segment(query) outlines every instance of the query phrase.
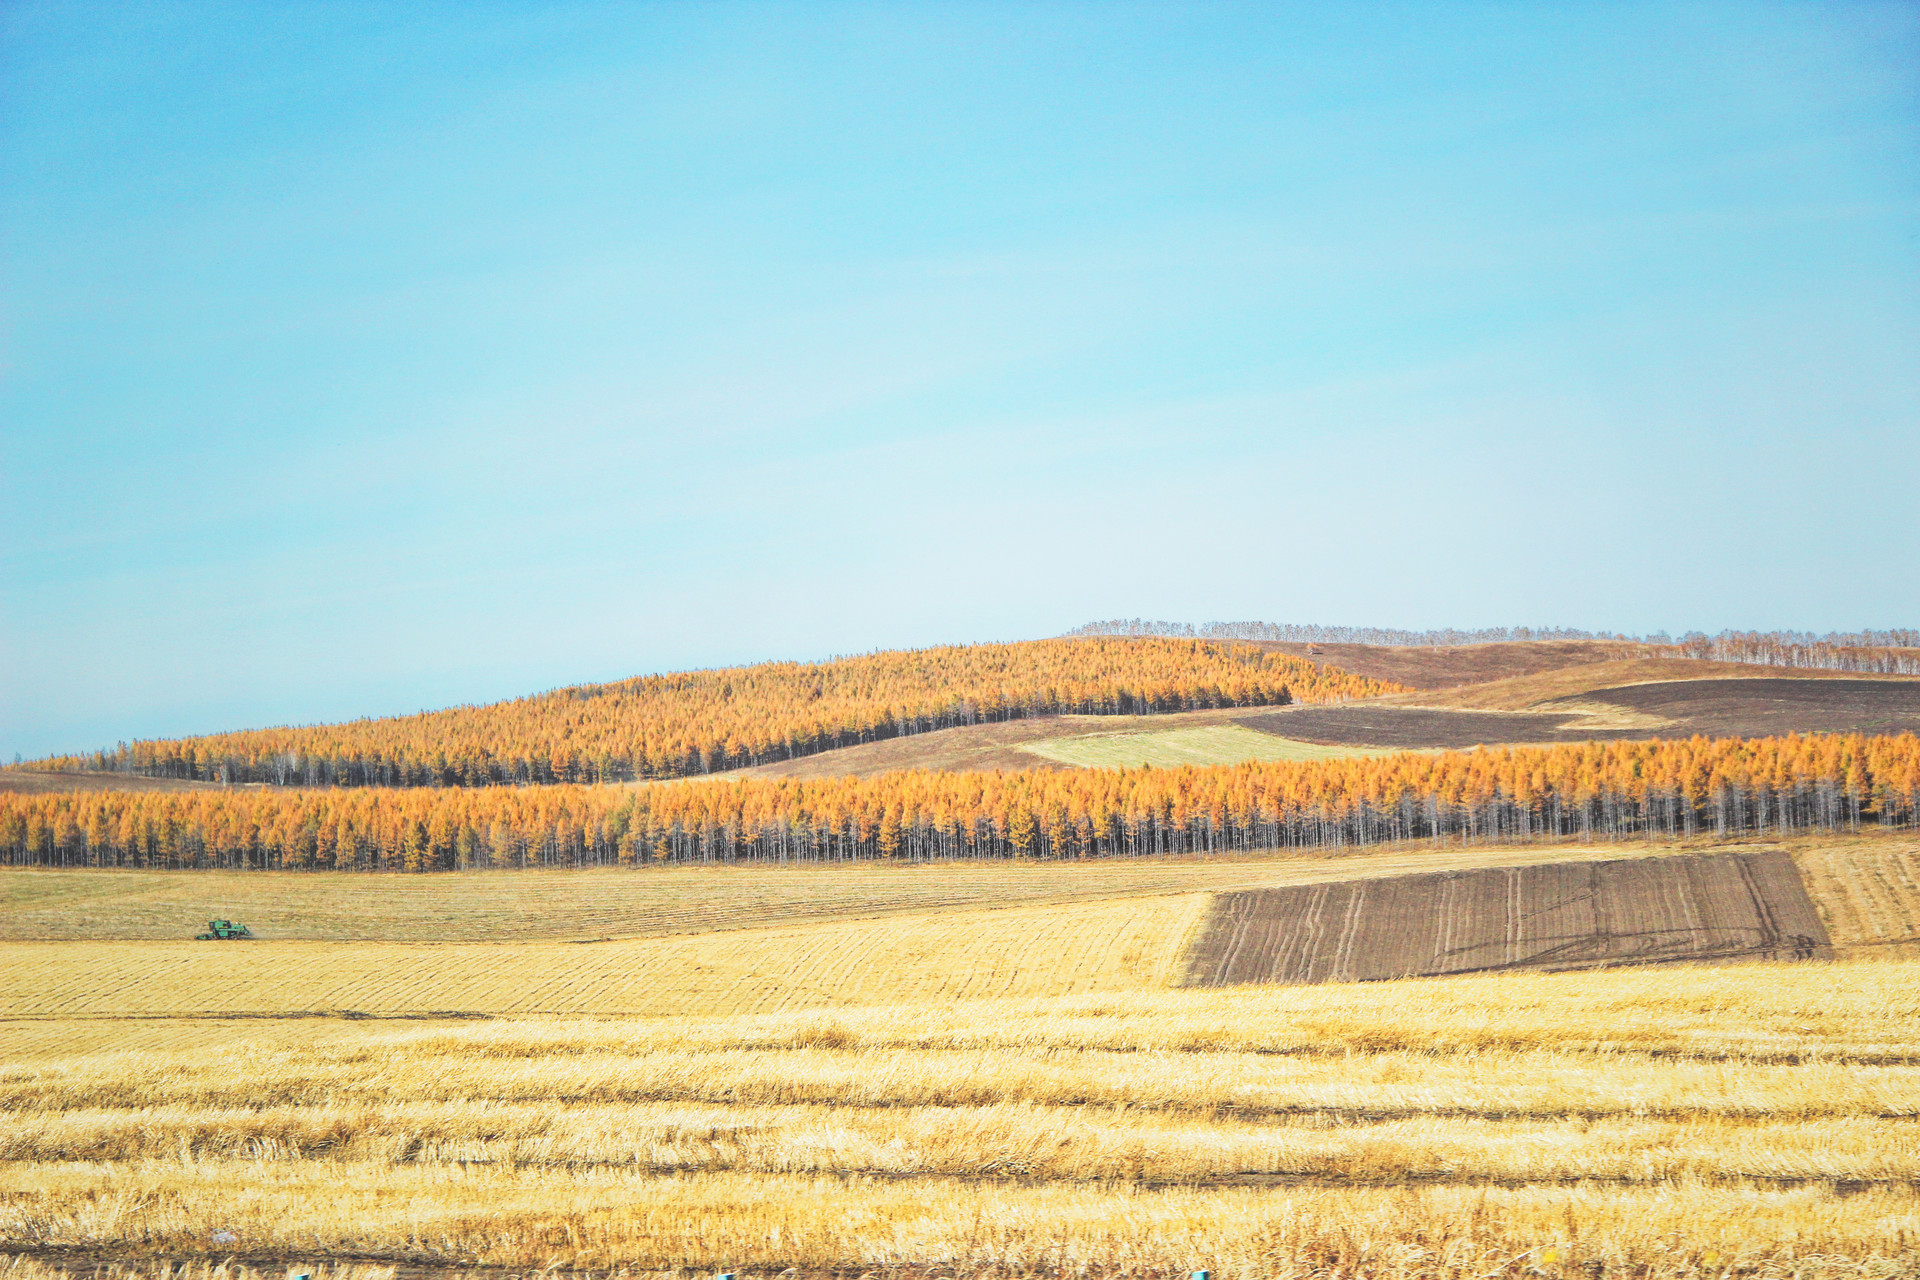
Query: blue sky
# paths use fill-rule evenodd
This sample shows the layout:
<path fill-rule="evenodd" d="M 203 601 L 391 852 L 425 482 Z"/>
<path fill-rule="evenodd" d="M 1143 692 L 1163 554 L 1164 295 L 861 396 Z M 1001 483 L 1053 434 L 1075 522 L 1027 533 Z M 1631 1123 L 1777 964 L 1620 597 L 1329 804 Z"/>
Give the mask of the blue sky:
<path fill-rule="evenodd" d="M 1623 630 L 1920 625 L 1920 8 L 1910 4 L 1484 5 L 14 4 L 0 8 L 0 728 L 0 751 L 33 754 L 148 736 L 412 710 L 654 670 L 944 642 L 1044 636 L 1097 616 L 1252 619 L 1405 626 L 1560 625 Z"/>

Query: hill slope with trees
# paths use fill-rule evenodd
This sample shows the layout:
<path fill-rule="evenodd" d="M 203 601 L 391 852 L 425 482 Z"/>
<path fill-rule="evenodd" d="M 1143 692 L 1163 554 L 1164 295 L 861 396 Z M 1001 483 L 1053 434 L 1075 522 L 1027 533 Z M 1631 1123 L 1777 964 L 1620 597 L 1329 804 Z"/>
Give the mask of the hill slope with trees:
<path fill-rule="evenodd" d="M 614 683 L 571 687 L 509 702 L 331 725 L 274 728 L 123 745 L 115 751 L 38 761 L 37 768 L 285 786 L 459 786 L 624 781 L 701 775 L 939 729 L 1044 715 L 1143 715 L 1204 709 L 1332 702 L 1396 692 L 1405 687 L 1237 642 L 1169 638 L 1089 638 L 892 651 L 812 663 L 785 662 L 643 677 Z"/>

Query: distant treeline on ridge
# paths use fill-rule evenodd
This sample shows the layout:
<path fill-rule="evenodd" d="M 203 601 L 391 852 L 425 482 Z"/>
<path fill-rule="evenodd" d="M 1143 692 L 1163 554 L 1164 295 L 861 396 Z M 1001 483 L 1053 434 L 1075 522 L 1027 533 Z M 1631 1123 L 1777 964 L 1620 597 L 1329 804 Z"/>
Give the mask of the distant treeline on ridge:
<path fill-rule="evenodd" d="M 1066 634 L 1072 636 L 1182 637 L 1300 643 L 1440 647 L 1482 644 L 1578 640 L 1627 643 L 1642 646 L 1646 657 L 1674 657 L 1799 668 L 1894 674 L 1920 674 L 1920 629 L 1902 628 L 1843 633 L 1724 631 L 1712 636 L 1695 630 L 1675 639 L 1666 633 L 1637 636 L 1562 628 L 1501 627 L 1470 630 L 1447 629 L 1419 631 L 1385 628 L 1239 622 L 1210 622 L 1200 625 L 1141 619 L 1120 619 L 1087 623 Z"/>
<path fill-rule="evenodd" d="M 1850 829 L 1865 823 L 1912 827 L 1920 799 L 1920 737 L 1909 734 L 1591 743 L 1309 762 L 1268 762 L 1202 768 L 975 773 L 903 772 L 868 778 L 690 780 L 643 788 L 600 786 L 468 789 L 231 789 L 0 794 L 0 860 L 11 865 L 289 870 L 431 871 L 491 867 L 1037 858 L 1095 858 L 1337 847 L 1395 841 L 1578 839 Z"/>
<path fill-rule="evenodd" d="M 609 684 L 578 686 L 503 703 L 332 725 L 273 728 L 121 745 L 116 750 L 36 761 L 27 768 L 113 772 L 219 782 L 311 786 L 475 786 L 622 781 L 693 776 L 949 727 L 1051 714 L 1143 715 L 1209 708 L 1332 702 L 1399 691 L 1402 686 L 1244 645 L 1193 639 L 1053 640 L 884 652 L 817 663 L 786 662 L 643 677 Z"/>

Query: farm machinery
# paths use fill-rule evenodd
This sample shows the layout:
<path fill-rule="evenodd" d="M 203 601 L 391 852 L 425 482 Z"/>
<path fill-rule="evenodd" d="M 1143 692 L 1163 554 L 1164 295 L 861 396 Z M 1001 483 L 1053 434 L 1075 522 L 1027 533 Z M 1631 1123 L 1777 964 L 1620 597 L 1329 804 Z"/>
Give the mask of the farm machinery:
<path fill-rule="evenodd" d="M 208 931 L 195 935 L 195 940 L 223 940 L 252 939 L 256 937 L 246 925 L 223 919 L 215 919 L 208 922 Z"/>

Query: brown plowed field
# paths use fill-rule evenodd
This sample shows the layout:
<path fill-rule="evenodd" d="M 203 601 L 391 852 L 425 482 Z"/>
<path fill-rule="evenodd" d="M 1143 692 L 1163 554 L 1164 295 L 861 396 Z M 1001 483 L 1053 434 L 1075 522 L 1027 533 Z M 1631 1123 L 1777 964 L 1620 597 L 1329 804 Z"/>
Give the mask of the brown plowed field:
<path fill-rule="evenodd" d="M 1233 724 L 1289 739 L 1321 745 L 1417 749 L 1468 749 L 1478 745 L 1711 736 L 1753 736 L 1794 732 L 1920 732 L 1920 678 L 1762 668 L 1676 659 L 1592 659 L 1601 641 L 1469 646 L 1439 652 L 1327 645 L 1327 662 L 1410 683 L 1567 660 L 1581 665 L 1554 667 L 1439 693 L 1406 694 L 1346 704 L 1209 710 L 1156 716 L 1054 716 L 941 730 L 736 771 L 742 775 L 799 777 L 866 776 L 902 769 L 1009 771 L 1071 767 L 1024 748 L 1051 739 L 1143 733 Z M 1422 668 L 1348 667 L 1335 650 L 1412 655 L 1433 662 Z"/>
<path fill-rule="evenodd" d="M 1381 705 L 1489 711 L 1538 710 L 1632 686 L 1679 682 L 1730 682 L 1754 680 L 1800 684 L 1850 683 L 1880 686 L 1920 685 L 1920 677 L 1786 668 L 1665 658 L 1645 658 L 1591 663 L 1441 691 L 1388 695 L 1371 701 Z"/>
<path fill-rule="evenodd" d="M 1235 722 L 1260 731 L 1312 743 L 1388 747 L 1464 749 L 1478 745 L 1714 736 L 1764 736 L 1798 732 L 1920 732 L 1920 679 L 1829 677 L 1816 679 L 1771 676 L 1664 681 L 1594 689 L 1531 704 L 1527 711 L 1404 705 L 1404 697 L 1328 706 L 1300 706 L 1241 713 Z"/>
<path fill-rule="evenodd" d="M 1920 680 L 1840 678 L 1816 680 L 1770 678 L 1692 680 L 1644 684 L 1594 691 L 1579 701 L 1670 721 L 1675 731 L 1720 736 L 1759 736 L 1801 732 L 1846 732 L 1887 733 L 1920 732 Z"/>
<path fill-rule="evenodd" d="M 1828 936 L 1788 853 L 1768 851 L 1540 865 L 1231 892 L 1216 895 L 1188 951 L 1184 986 L 1373 980 L 1491 970 L 1584 968 L 1677 961 L 1714 962 L 1832 958 Z"/>
<path fill-rule="evenodd" d="M 1540 743 L 1654 736 L 1645 729 L 1573 729 L 1582 719 L 1572 711 L 1553 714 L 1473 712 L 1356 703 L 1336 706 L 1286 708 L 1240 715 L 1236 723 L 1266 733 L 1315 744 L 1462 750 L 1485 744 Z"/>

